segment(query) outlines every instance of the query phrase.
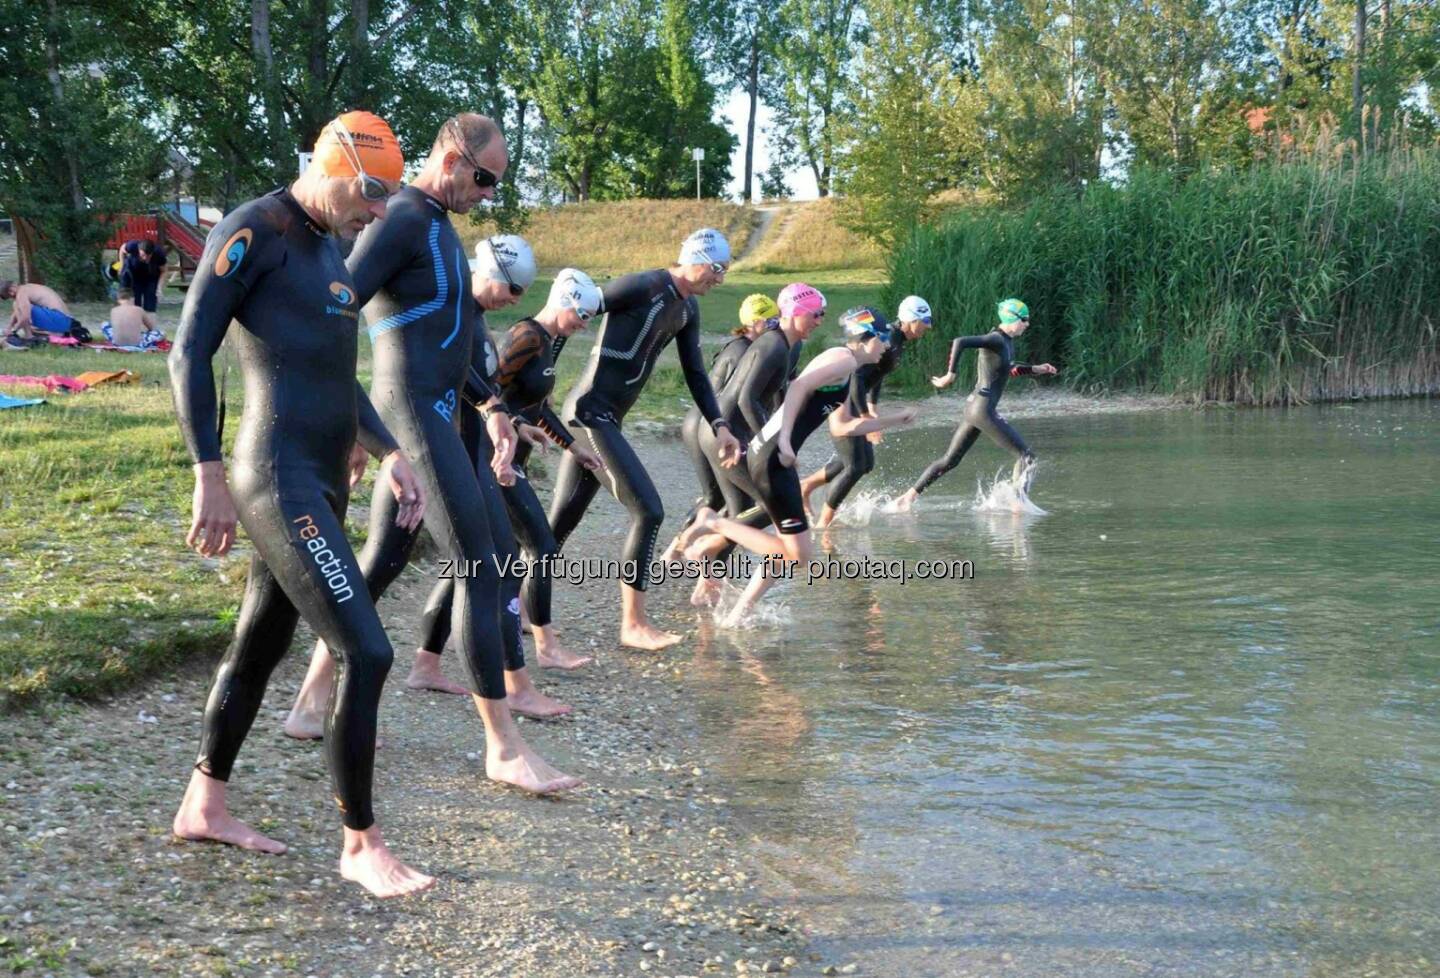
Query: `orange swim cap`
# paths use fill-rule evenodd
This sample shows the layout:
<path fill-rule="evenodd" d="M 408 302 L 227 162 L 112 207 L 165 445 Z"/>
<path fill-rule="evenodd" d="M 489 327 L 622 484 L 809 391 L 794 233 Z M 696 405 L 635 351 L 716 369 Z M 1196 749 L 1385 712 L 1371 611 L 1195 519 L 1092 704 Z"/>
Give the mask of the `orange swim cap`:
<path fill-rule="evenodd" d="M 403 155 L 393 131 L 383 119 L 367 111 L 357 110 L 345 113 L 325 126 L 316 141 L 311 165 L 316 166 L 327 176 L 342 177 L 358 176 L 354 161 L 357 156 L 364 173 L 388 181 L 398 181 L 402 178 L 404 164 Z M 350 145 L 353 141 L 353 155 Z"/>

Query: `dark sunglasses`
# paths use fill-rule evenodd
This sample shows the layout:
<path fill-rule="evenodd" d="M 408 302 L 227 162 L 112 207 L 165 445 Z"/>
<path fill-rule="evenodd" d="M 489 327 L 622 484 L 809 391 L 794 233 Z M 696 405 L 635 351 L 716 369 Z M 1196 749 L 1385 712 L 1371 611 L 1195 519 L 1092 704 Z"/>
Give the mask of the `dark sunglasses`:
<path fill-rule="evenodd" d="M 590 322 L 594 314 L 579 308 L 574 310 L 577 316 L 582 323 Z"/>
<path fill-rule="evenodd" d="M 457 122 L 453 118 L 446 124 L 452 130 L 452 139 L 459 154 L 473 169 L 473 179 L 478 188 L 488 189 L 497 187 L 501 178 L 493 172 L 475 162 L 470 156 L 464 147 L 464 141 Z"/>
<path fill-rule="evenodd" d="M 492 239 L 486 238 L 487 244 L 492 254 L 495 264 L 499 269 L 508 287 L 509 292 L 512 297 L 519 297 L 525 292 L 525 288 L 514 281 L 498 254 Z"/>

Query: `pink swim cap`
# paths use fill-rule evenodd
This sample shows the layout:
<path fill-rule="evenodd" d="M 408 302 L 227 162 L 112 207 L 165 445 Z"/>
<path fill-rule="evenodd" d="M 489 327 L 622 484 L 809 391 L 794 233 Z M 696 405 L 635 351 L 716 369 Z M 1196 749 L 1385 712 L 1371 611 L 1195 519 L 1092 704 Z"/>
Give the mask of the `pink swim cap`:
<path fill-rule="evenodd" d="M 806 284 L 797 282 L 786 286 L 778 295 L 778 305 L 783 316 L 792 317 L 798 315 L 823 313 L 826 307 L 826 300 L 818 290 Z"/>

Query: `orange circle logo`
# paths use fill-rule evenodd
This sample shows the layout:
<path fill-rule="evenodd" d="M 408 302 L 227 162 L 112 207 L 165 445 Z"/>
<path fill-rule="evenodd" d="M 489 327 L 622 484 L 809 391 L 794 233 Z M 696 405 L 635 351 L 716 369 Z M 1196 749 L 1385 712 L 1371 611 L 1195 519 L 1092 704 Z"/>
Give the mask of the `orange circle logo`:
<path fill-rule="evenodd" d="M 248 228 L 243 228 L 232 235 L 222 248 L 220 254 L 216 259 L 214 267 L 215 274 L 223 278 L 232 274 L 242 261 L 249 247 L 253 237 L 253 232 Z"/>
<path fill-rule="evenodd" d="M 331 294 L 337 301 L 343 305 L 350 305 L 354 300 L 354 293 L 349 287 L 340 282 L 332 282 L 329 287 Z"/>

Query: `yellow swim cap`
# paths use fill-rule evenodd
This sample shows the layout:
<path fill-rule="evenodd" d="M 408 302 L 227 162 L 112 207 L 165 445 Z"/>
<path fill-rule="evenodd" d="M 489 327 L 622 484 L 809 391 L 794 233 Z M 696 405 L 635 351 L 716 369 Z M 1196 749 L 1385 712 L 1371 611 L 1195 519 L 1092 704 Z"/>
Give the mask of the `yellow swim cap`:
<path fill-rule="evenodd" d="M 325 126 L 316 141 L 311 166 L 318 166 L 326 176 L 343 177 L 358 176 L 355 164 L 356 157 L 366 174 L 388 181 L 398 181 L 402 178 L 404 165 L 403 155 L 393 131 L 384 120 L 369 111 L 346 112 Z"/>
<path fill-rule="evenodd" d="M 739 312 L 739 320 L 742 325 L 749 326 L 756 322 L 779 317 L 780 311 L 775 301 L 765 294 L 757 293 L 749 295 L 742 303 Z"/>

